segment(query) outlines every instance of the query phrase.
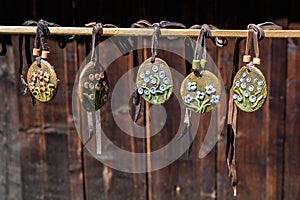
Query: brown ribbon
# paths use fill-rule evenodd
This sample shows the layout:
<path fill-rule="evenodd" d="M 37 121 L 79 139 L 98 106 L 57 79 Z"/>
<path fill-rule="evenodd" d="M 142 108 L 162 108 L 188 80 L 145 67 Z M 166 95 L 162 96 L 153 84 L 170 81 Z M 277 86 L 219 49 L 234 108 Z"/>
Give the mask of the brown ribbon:
<path fill-rule="evenodd" d="M 234 196 L 237 196 L 237 187 L 238 179 L 237 181 L 236 158 L 236 138 L 238 129 L 237 128 L 237 121 L 238 113 L 237 108 L 233 101 L 233 92 L 230 88 L 230 92 L 228 104 L 227 127 L 227 135 L 226 156 L 226 160 L 228 167 L 229 171 L 229 175 L 231 178 L 231 185 L 233 190 Z M 264 35 L 264 30 L 275 30 L 282 29 L 282 27 L 277 25 L 272 22 L 265 22 L 260 24 L 250 24 L 247 26 L 248 32 L 248 37 L 247 35 L 245 54 L 248 55 L 250 54 L 250 47 L 251 41 L 253 44 L 253 48 L 256 59 L 259 57 L 259 49 L 258 42 L 264 39 L 265 33 Z M 233 58 L 233 68 L 232 72 L 231 83 L 232 83 L 235 75 L 238 70 L 239 60 L 239 49 L 240 43 L 243 39 L 238 37 L 235 41 L 235 46 Z"/>

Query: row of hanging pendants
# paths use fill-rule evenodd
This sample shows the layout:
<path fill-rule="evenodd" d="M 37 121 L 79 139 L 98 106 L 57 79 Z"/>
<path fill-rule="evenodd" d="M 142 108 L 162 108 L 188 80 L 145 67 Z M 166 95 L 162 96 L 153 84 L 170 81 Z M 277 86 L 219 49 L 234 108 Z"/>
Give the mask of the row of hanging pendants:
<path fill-rule="evenodd" d="M 194 56 L 192 64 L 192 71 L 182 82 L 180 90 L 181 97 L 184 104 L 188 109 L 198 113 L 203 113 L 211 111 L 215 106 L 219 104 L 221 97 L 221 83 L 217 76 L 209 70 L 205 69 L 207 64 L 205 39 L 209 30 L 208 25 L 204 24 L 201 28 L 194 51 Z M 234 77 L 232 89 L 234 93 L 233 99 L 238 108 L 246 112 L 252 112 L 258 110 L 264 103 L 267 96 L 267 89 L 266 80 L 263 74 L 257 66 L 260 64 L 257 34 L 254 30 L 249 30 L 245 53 L 243 60 L 246 64 L 245 66 L 241 67 Z M 149 58 L 141 64 L 138 71 L 136 80 L 137 90 L 140 95 L 147 101 L 152 104 L 162 104 L 170 98 L 172 91 L 173 82 L 171 72 L 168 65 L 164 60 L 157 58 L 153 61 L 153 58 Z M 253 42 L 255 53 L 255 57 L 251 61 L 250 48 L 250 43 Z M 202 56 L 200 60 L 200 52 L 202 52 Z"/>
<path fill-rule="evenodd" d="M 198 113 L 203 113 L 211 111 L 220 101 L 221 95 L 221 84 L 216 75 L 205 68 L 207 63 L 206 56 L 206 48 L 205 41 L 209 28 L 205 23 L 201 28 L 194 51 L 194 58 L 192 64 L 192 71 L 183 81 L 181 85 L 180 92 L 183 101 L 186 107 L 191 110 Z M 246 112 L 252 112 L 258 109 L 263 105 L 267 95 L 267 88 L 265 78 L 263 74 L 257 67 L 260 63 L 258 52 L 257 36 L 255 31 L 249 30 L 247 41 L 245 54 L 243 60 L 246 64 L 237 73 L 234 78 L 232 89 L 234 93 L 233 98 L 237 107 Z M 152 104 L 161 104 L 167 101 L 171 96 L 173 88 L 173 81 L 171 71 L 167 63 L 157 56 L 156 47 L 159 34 L 159 26 L 154 26 L 152 45 L 152 57 L 147 59 L 141 64 L 137 73 L 136 81 L 137 91 L 145 100 Z M 97 36 L 101 35 L 102 31 L 102 24 L 94 24 L 92 38 L 92 54 L 90 62 L 87 63 L 82 72 L 79 79 L 79 96 L 84 109 L 89 112 L 95 111 L 101 108 L 107 100 L 109 87 L 107 75 L 103 68 L 97 60 L 97 56 L 96 47 L 98 43 Z M 27 82 L 30 93 L 36 99 L 42 102 L 49 102 L 54 98 L 57 92 L 58 84 L 58 79 L 52 65 L 47 61 L 49 49 L 45 40 L 45 32 L 37 28 L 36 40 L 32 55 L 37 58 L 30 67 L 27 74 Z M 249 54 L 251 41 L 255 46 L 256 54 L 252 61 Z M 42 43 L 42 55 L 40 55 L 39 43 Z M 202 52 L 201 59 L 199 53 Z"/>

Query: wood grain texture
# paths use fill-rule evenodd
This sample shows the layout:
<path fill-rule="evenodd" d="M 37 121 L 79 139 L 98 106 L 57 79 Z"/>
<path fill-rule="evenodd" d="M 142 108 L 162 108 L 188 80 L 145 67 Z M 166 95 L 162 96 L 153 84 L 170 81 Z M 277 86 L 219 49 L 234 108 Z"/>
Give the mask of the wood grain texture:
<path fill-rule="evenodd" d="M 1 124 L 0 125 L 0 182 L 0 199 L 21 199 L 22 197 L 21 167 L 20 156 L 21 151 L 20 144 L 21 139 L 18 133 L 18 117 L 19 111 L 17 105 L 18 105 L 17 96 L 15 92 L 17 90 L 16 77 L 16 70 L 15 68 L 17 64 L 13 56 L 14 49 L 11 45 L 7 47 L 7 56 L 3 57 L 0 57 L 0 92 L 1 102 L 0 108 L 1 112 L 0 117 Z"/>
<path fill-rule="evenodd" d="M 268 66 L 269 70 L 266 74 L 269 79 L 269 92 L 268 113 L 266 117 L 269 121 L 268 122 L 269 128 L 268 126 L 267 150 L 267 160 L 266 158 L 267 170 L 266 172 L 267 176 L 267 190 L 266 199 L 283 199 L 283 181 L 284 173 L 283 175 L 284 165 L 284 149 L 285 119 L 284 113 L 286 108 L 285 101 L 286 88 L 281 86 L 286 83 L 287 65 L 287 40 L 283 39 L 271 39 L 269 49 L 268 59 L 270 63 Z M 275 23 L 279 24 L 283 27 L 287 26 L 287 19 L 276 20 Z"/>
<path fill-rule="evenodd" d="M 209 52 L 217 64 L 227 90 L 230 82 L 234 41 L 235 37 L 246 37 L 246 24 L 278 18 L 276 22 L 291 30 L 266 31 L 266 38 L 260 42 L 261 68 L 267 79 L 269 87 L 269 95 L 265 104 L 260 110 L 254 113 L 238 113 L 237 155 L 238 195 L 235 199 L 300 199 L 299 156 L 299 83 L 299 39 L 286 39 L 292 37 L 299 38 L 300 23 L 286 25 L 292 21 L 299 22 L 298 1 L 294 0 L 277 5 L 269 0 L 262 2 L 256 0 L 247 6 L 247 10 L 243 9 L 240 1 L 234 0 L 224 2 L 216 0 L 204 3 L 191 1 L 175 2 L 170 0 L 160 1 L 98 1 L 86 2 L 77 0 L 40 2 L 36 0 L 22 2 L 13 0 L 4 2 L 0 14 L 0 34 L 6 34 L 8 49 L 6 57 L 0 57 L 0 94 L 1 100 L 0 111 L 0 199 L 69 199 L 73 200 L 90 199 L 144 199 L 154 200 L 163 199 L 233 199 L 225 158 L 226 138 L 226 129 L 222 133 L 216 146 L 204 159 L 199 159 L 198 152 L 202 144 L 211 114 L 204 114 L 199 121 L 199 128 L 189 160 L 184 153 L 178 160 L 164 168 L 150 173 L 127 173 L 113 169 L 101 163 L 83 146 L 72 117 L 72 91 L 75 78 L 88 50 L 85 43 L 91 34 L 91 29 L 84 27 L 85 23 L 93 21 L 104 23 L 113 23 L 121 28 L 103 30 L 105 35 L 138 35 L 151 36 L 153 29 L 130 29 L 130 24 L 144 17 L 152 23 L 164 20 L 182 22 L 188 27 L 194 24 L 210 23 L 217 26 L 220 30 L 211 31 L 213 36 L 224 36 L 230 39 L 227 47 L 216 50 L 208 44 Z M 20 83 L 18 71 L 18 36 L 20 32 L 31 35 L 31 48 L 36 27 L 19 27 L 24 20 L 41 18 L 60 24 L 66 28 L 50 28 L 52 35 L 65 33 L 70 34 L 76 33 L 82 35 L 64 49 L 60 49 L 55 41 L 49 40 L 50 52 L 49 61 L 54 65 L 60 80 L 59 91 L 54 101 L 47 104 L 38 103 L 32 107 L 30 96 L 22 94 L 23 87 Z M 109 103 L 101 110 L 102 124 L 106 134 L 116 145 L 128 151 L 137 152 L 149 152 L 161 148 L 173 138 L 181 115 L 178 111 L 178 106 L 174 97 L 165 106 L 171 114 L 167 124 L 160 133 L 149 139 L 140 139 L 126 135 L 114 121 Z M 135 65 L 132 54 L 126 57 L 121 57 L 109 66 L 108 74 L 113 88 L 121 76 Z M 185 74 L 184 61 L 168 52 L 162 52 L 158 55 L 162 57 L 181 73 Z M 198 37 L 199 30 L 186 30 L 164 29 L 162 35 Z M 137 123 L 144 126 L 149 118 L 149 106 L 142 102 L 142 109 Z M 174 44 L 182 51 L 182 42 L 166 41 L 159 44 L 163 46 Z M 151 55 L 149 49 L 139 51 L 140 57 L 146 58 Z M 118 116 L 124 116 L 124 108 L 119 101 Z M 125 119 L 129 129 L 136 134 L 130 120 Z M 128 108 L 133 117 L 135 107 L 129 102 Z M 104 58 L 110 55 L 109 48 L 101 54 Z M 24 66 L 23 73 L 26 74 L 27 68 L 24 54 Z M 241 57 L 245 47 L 243 42 L 241 46 Z M 249 15 L 249 11 L 255 10 L 255 15 Z M 127 83 L 132 88 L 132 82 Z"/>
<path fill-rule="evenodd" d="M 284 167 L 284 188 L 283 195 L 285 199 L 300 199 L 300 189 L 299 173 L 300 169 L 298 151 L 299 153 L 299 130 L 298 126 L 299 118 L 299 93 L 297 92 L 299 87 L 299 80 L 300 76 L 298 67 L 299 63 L 299 40 L 294 40 L 290 39 L 292 40 L 288 40 L 288 58 L 287 69 L 286 92 L 286 111 L 285 130 Z M 291 29 L 300 27 L 299 23 L 289 24 L 289 27 Z"/>

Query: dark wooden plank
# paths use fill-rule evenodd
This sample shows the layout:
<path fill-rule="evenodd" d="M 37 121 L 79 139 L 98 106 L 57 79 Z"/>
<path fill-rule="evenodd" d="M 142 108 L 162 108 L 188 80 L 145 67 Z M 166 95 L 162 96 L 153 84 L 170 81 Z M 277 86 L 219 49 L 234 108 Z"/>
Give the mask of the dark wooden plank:
<path fill-rule="evenodd" d="M 196 127 L 196 131 L 198 130 L 191 153 L 190 158 L 187 158 L 187 152 L 185 152 L 175 160 L 167 166 L 155 171 L 149 173 L 149 178 L 148 178 L 150 190 L 148 194 L 149 199 L 202 199 L 202 198 L 209 199 L 215 198 L 215 154 L 214 150 L 208 154 L 205 158 L 199 160 L 199 151 L 203 141 L 209 122 L 210 116 L 208 113 L 205 117 L 201 116 L 199 122 L 193 122 L 193 127 Z M 151 147 L 148 151 L 150 152 L 161 148 L 170 143 L 177 133 L 179 129 L 179 124 L 183 123 L 180 116 L 184 116 L 185 112 L 182 112 L 179 105 L 182 100 L 180 96 L 176 97 L 174 93 L 173 93 L 170 99 L 163 106 L 165 107 L 167 114 L 167 122 L 158 134 L 150 138 Z M 165 51 L 160 52 L 159 57 L 164 59 L 168 63 L 170 67 L 176 70 L 184 77 L 186 73 L 185 60 L 185 56 L 190 58 L 194 55 L 185 55 L 184 40 L 180 39 L 173 41 L 161 38 L 159 46 L 165 50 Z M 174 89 L 178 90 L 173 92 L 178 92 L 182 81 L 176 75 L 173 81 L 174 81 Z M 175 152 L 169 152 L 170 159 L 175 156 Z M 173 54 L 174 52 L 184 56 L 182 57 Z M 161 122 L 155 122 L 158 127 Z M 213 51 L 210 56 L 214 55 Z M 150 120 L 155 120 L 155 118 Z"/>
<path fill-rule="evenodd" d="M 286 92 L 286 108 L 285 113 L 286 117 L 285 124 L 285 138 L 284 161 L 284 199 L 300 199 L 300 183 L 298 174 L 300 170 L 300 160 L 298 154 L 299 150 L 299 145 L 300 141 L 298 124 L 299 120 L 299 94 L 298 92 L 300 76 L 299 70 L 297 66 L 299 65 L 299 39 L 288 39 L 288 58 L 287 69 Z M 299 29 L 300 27 L 299 23 L 289 24 L 289 29 Z"/>
<path fill-rule="evenodd" d="M 128 173 L 123 171 L 115 166 L 109 167 L 110 159 L 114 163 L 120 159 L 118 155 L 110 154 L 109 151 L 111 145 L 102 142 L 102 151 L 107 161 L 103 160 L 103 164 L 94 157 L 96 154 L 96 143 L 94 139 L 90 140 L 93 144 L 86 146 L 84 154 L 84 166 L 85 188 L 85 194 L 87 199 L 144 199 L 146 194 L 146 184 L 144 174 Z M 113 111 L 116 115 L 124 120 L 123 125 L 133 132 L 134 132 L 132 118 L 127 116 L 129 110 L 132 115 L 130 100 L 129 98 L 124 105 L 124 101 L 116 100 L 114 111 L 111 106 L 111 102 L 112 94 L 119 80 L 129 69 L 133 68 L 133 63 L 132 56 L 123 56 L 119 53 L 115 54 L 118 51 L 112 42 L 104 41 L 99 46 L 103 45 L 100 49 L 99 61 L 107 71 L 109 82 L 110 91 L 108 96 L 108 100 L 104 106 L 100 109 L 101 115 L 101 126 L 106 137 L 117 146 L 122 149 L 132 152 L 143 152 L 144 146 L 142 141 L 136 141 L 124 132 L 124 127 L 119 127 L 112 115 Z M 127 96 L 124 92 L 127 90 L 121 90 L 117 95 L 121 98 Z M 128 80 L 124 86 L 127 87 L 131 87 L 132 80 Z M 120 161 L 120 163 L 125 162 L 131 162 L 130 160 Z M 143 119 L 143 109 L 140 117 Z M 143 123 L 140 119 L 138 123 Z M 111 60 L 106 58 L 113 58 Z M 113 55 L 119 55 L 116 57 Z"/>
<path fill-rule="evenodd" d="M 23 95 L 24 88 L 21 84 L 19 77 L 19 73 L 20 72 L 16 71 L 16 75 L 18 102 L 19 117 L 18 119 L 20 138 L 21 136 L 20 147 L 21 150 L 20 155 L 20 160 L 22 172 L 22 198 L 27 199 L 43 199 L 45 192 L 45 180 L 47 179 L 47 175 L 45 172 L 45 157 L 44 159 L 45 151 L 45 138 L 43 134 L 41 134 L 41 127 L 42 127 L 40 119 L 41 113 L 39 106 L 32 106 L 31 99 L 29 94 Z M 23 73 L 24 77 L 26 77 L 26 72 L 28 68 L 25 58 L 25 53 L 23 50 L 23 58 L 24 62 Z M 14 36 L 12 41 L 13 41 L 14 46 L 18 46 L 18 37 Z M 14 56 L 18 58 L 19 52 L 16 47 L 14 50 Z M 19 66 L 18 60 L 17 58 L 16 62 L 16 66 Z M 33 38 L 31 38 L 31 45 L 33 41 Z"/>
<path fill-rule="evenodd" d="M 267 155 L 266 148 L 267 139 L 268 131 L 268 102 L 261 108 L 257 111 L 253 113 L 248 113 L 238 110 L 236 149 L 237 173 L 238 182 L 237 189 L 237 194 L 239 198 L 244 199 L 251 199 L 255 198 L 260 199 L 264 199 L 266 194 L 267 183 L 265 171 L 267 167 L 266 160 L 265 160 Z M 266 77 L 266 80 L 270 83 L 269 77 L 267 73 L 268 68 L 270 64 L 268 62 L 269 60 L 267 59 L 270 51 L 269 46 L 268 40 L 265 40 L 260 43 L 260 58 L 262 59 L 262 63 L 259 67 Z M 245 44 L 241 45 L 242 56 L 244 54 Z"/>
<path fill-rule="evenodd" d="M 14 48 L 11 44 L 7 46 L 7 54 L 0 57 L 0 94 L 2 101 L 0 108 L 1 112 L 0 117 L 1 124 L 0 125 L 0 161 L 1 159 L 0 166 L 0 199 L 21 199 L 22 197 L 21 173 L 20 154 L 20 136 L 18 133 L 18 100 L 16 91 L 17 87 L 15 80 L 16 79 L 15 72 L 16 72 L 15 67 Z"/>
<path fill-rule="evenodd" d="M 23 186 L 22 190 L 24 198 L 35 198 L 39 199 L 46 198 L 69 199 L 69 187 L 68 164 L 66 126 L 65 101 L 64 94 L 61 90 L 65 88 L 61 85 L 57 94 L 54 100 L 48 103 L 36 102 L 35 106 L 31 106 L 29 94 L 25 97 L 20 97 L 21 100 L 19 105 L 20 111 L 20 116 L 19 120 L 21 125 L 21 130 L 23 134 L 22 141 L 22 153 L 21 157 L 22 171 L 22 180 Z M 47 42 L 51 49 L 51 54 L 48 61 L 54 66 L 61 84 L 64 85 L 64 80 L 60 78 L 64 71 L 64 67 L 56 67 L 59 66 L 63 66 L 63 57 L 61 57 L 62 51 L 53 40 L 48 40 Z M 31 158 L 31 165 L 27 165 L 27 157 Z M 26 69 L 24 69 L 25 73 L 24 74 L 26 78 Z M 35 176 L 31 175 L 35 172 Z M 27 104 L 29 106 L 23 106 Z M 57 112 L 55 110 L 59 108 Z M 34 149 L 31 145 L 35 147 Z"/>
<path fill-rule="evenodd" d="M 231 180 L 228 174 L 228 168 L 226 162 L 226 142 L 227 130 L 225 127 L 218 142 L 217 150 L 216 167 L 216 175 L 217 199 L 231 199 L 233 196 L 233 192 L 231 186 Z M 229 98 L 229 91 L 231 84 L 231 76 L 233 65 L 232 59 L 233 57 L 235 39 L 228 39 L 228 44 L 226 47 L 219 49 L 217 57 L 219 70 L 223 80 L 226 91 L 227 99 Z M 228 111 L 227 104 L 226 106 Z"/>
<path fill-rule="evenodd" d="M 223 122 L 221 114 L 219 109 L 215 115 L 210 112 L 200 115 L 199 126 L 197 136 L 195 142 L 195 148 L 194 150 L 196 154 L 195 161 L 200 159 L 199 166 L 199 174 L 197 174 L 201 187 L 199 187 L 199 195 L 200 199 L 214 199 L 217 197 L 216 188 L 216 166 L 217 146 L 218 132 L 212 132 L 209 128 L 221 126 L 221 124 L 218 124 Z M 207 41 L 207 54 L 209 62 L 207 71 L 208 70 L 214 73 L 218 76 L 219 72 L 219 63 L 217 53 L 220 49 L 213 44 L 208 38 Z M 204 158 L 199 158 L 199 154 L 201 149 L 203 153 Z M 206 148 L 206 153 L 202 150 Z M 219 80 L 221 83 L 222 81 L 220 78 Z M 226 105 L 220 105 L 225 107 Z"/>
<path fill-rule="evenodd" d="M 269 79 L 269 100 L 268 104 L 269 112 L 267 118 L 269 119 L 268 124 L 269 128 L 267 138 L 267 161 L 266 159 L 267 167 L 266 171 L 267 177 L 267 183 L 266 181 L 267 190 L 266 199 L 283 199 L 283 173 L 284 153 L 285 115 L 285 100 L 286 88 L 285 88 L 287 69 L 286 65 L 287 63 L 287 48 L 287 44 L 285 39 L 274 39 L 270 40 L 269 53 L 270 51 L 268 58 L 270 62 L 268 67 L 269 69 L 266 75 Z M 285 28 L 287 25 L 287 19 L 281 19 L 274 22 L 278 24 Z M 262 53 L 265 51 L 262 49 Z"/>
<path fill-rule="evenodd" d="M 43 132 L 45 135 L 45 161 L 47 172 L 47 178 L 45 194 L 45 198 L 68 199 L 70 198 L 69 180 L 68 163 L 67 122 L 66 101 L 65 91 L 67 91 L 67 80 L 64 79 L 64 75 L 69 72 L 67 72 L 64 66 L 65 63 L 63 54 L 64 50 L 59 48 L 57 42 L 53 40 L 49 39 L 47 41 L 50 48 L 51 53 L 49 56 L 48 61 L 53 65 L 58 77 L 59 81 L 59 86 L 58 91 L 55 97 L 51 102 L 44 104 L 37 102 L 42 110 L 42 117 L 41 115 L 42 127 L 44 128 Z"/>
<path fill-rule="evenodd" d="M 67 131 L 68 139 L 68 160 L 69 160 L 68 164 L 70 187 L 70 199 L 77 199 L 79 200 L 84 198 L 84 192 L 83 187 L 84 189 L 83 177 L 82 144 L 80 139 L 79 134 L 76 129 L 73 116 L 72 103 L 72 94 L 75 80 L 78 69 L 81 63 L 83 58 L 79 55 L 84 44 L 76 39 L 64 49 L 64 77 L 66 84 L 66 90 L 65 94 L 66 96 L 66 108 L 68 132 Z"/>
<path fill-rule="evenodd" d="M 236 147 L 237 171 L 238 184 L 237 187 L 238 193 L 237 191 L 238 198 L 245 199 L 251 199 L 255 198 L 262 199 L 264 198 L 266 188 L 264 182 L 266 179 L 264 171 L 266 166 L 265 163 L 265 149 L 264 145 L 266 141 L 265 136 L 267 129 L 267 118 L 261 116 L 266 115 L 266 106 L 255 113 L 245 113 L 239 110 L 238 113 Z M 219 143 L 217 164 L 218 163 L 217 177 L 218 183 L 217 197 L 221 199 L 229 199 L 233 198 L 233 192 L 230 184 L 231 180 L 228 176 L 228 170 L 225 157 L 226 145 L 226 138 L 222 137 Z M 221 53 L 221 58 L 222 63 L 221 74 L 223 75 L 225 84 L 227 91 L 229 90 L 232 67 L 232 60 L 234 48 L 234 39 L 231 39 L 229 44 Z M 244 41 L 240 44 L 240 59 L 241 60 L 245 46 Z M 265 69 L 266 64 L 262 64 L 263 72 Z M 265 61 L 264 57 L 261 53 L 262 60 Z M 240 66 L 244 64 L 240 61 Z M 223 67 L 226 67 L 230 69 L 224 69 Z M 226 130 L 223 131 L 227 134 Z M 266 52 L 262 50 L 261 52 Z M 254 191 L 256 192 L 249 192 Z"/>

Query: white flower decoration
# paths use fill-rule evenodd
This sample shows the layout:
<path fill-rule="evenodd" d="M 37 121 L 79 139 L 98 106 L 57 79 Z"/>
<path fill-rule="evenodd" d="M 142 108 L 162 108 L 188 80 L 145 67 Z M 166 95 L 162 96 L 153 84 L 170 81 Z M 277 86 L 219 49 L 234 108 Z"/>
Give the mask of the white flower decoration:
<path fill-rule="evenodd" d="M 212 105 L 218 104 L 220 100 L 220 96 L 218 95 L 212 95 L 211 97 L 211 101 L 210 101 Z"/>
<path fill-rule="evenodd" d="M 156 90 L 155 87 L 152 87 L 149 89 L 151 94 L 155 94 Z"/>
<path fill-rule="evenodd" d="M 144 77 L 144 80 L 147 84 L 150 80 L 149 77 Z"/>
<path fill-rule="evenodd" d="M 188 86 L 186 87 L 188 87 L 188 91 L 195 91 L 197 88 L 197 83 L 195 82 L 188 82 Z"/>
<path fill-rule="evenodd" d="M 184 98 L 184 102 L 188 104 L 192 102 L 193 101 L 193 97 L 189 94 L 187 94 Z"/>
<path fill-rule="evenodd" d="M 157 83 L 157 79 L 156 78 L 152 78 L 154 79 L 151 79 L 151 84 L 155 85 Z"/>
<path fill-rule="evenodd" d="M 162 80 L 165 76 L 165 72 L 164 71 L 161 71 L 159 72 L 159 76 Z"/>
<path fill-rule="evenodd" d="M 262 87 L 261 86 L 257 86 L 256 90 L 257 88 L 257 91 L 261 91 L 262 89 Z"/>
<path fill-rule="evenodd" d="M 240 103 L 243 99 L 242 96 L 238 95 L 237 98 L 237 99 Z"/>
<path fill-rule="evenodd" d="M 145 77 L 145 73 L 143 72 L 140 73 L 140 78 L 144 78 Z"/>
<path fill-rule="evenodd" d="M 253 85 L 249 85 L 248 89 L 251 93 L 254 89 L 254 86 Z"/>
<path fill-rule="evenodd" d="M 250 93 L 248 90 L 245 90 L 244 92 L 244 96 L 247 97 L 249 97 Z"/>
<path fill-rule="evenodd" d="M 170 79 L 168 77 L 164 77 L 166 78 L 163 78 L 163 83 L 165 84 L 169 84 L 170 83 Z"/>
<path fill-rule="evenodd" d="M 157 65 L 153 65 L 152 67 L 152 71 L 156 73 L 158 70 L 158 66 Z"/>
<path fill-rule="evenodd" d="M 247 87 L 246 83 L 242 83 L 241 86 L 242 89 L 245 89 Z"/>
<path fill-rule="evenodd" d="M 164 92 L 166 89 L 166 85 L 165 84 L 161 84 L 159 88 L 160 91 Z"/>
<path fill-rule="evenodd" d="M 209 85 L 205 86 L 205 88 L 206 92 L 205 90 L 206 94 L 208 94 L 209 95 L 215 93 L 216 91 L 216 90 L 212 85 Z"/>
<path fill-rule="evenodd" d="M 196 94 L 196 98 L 202 101 L 202 99 L 203 101 L 205 97 L 205 93 L 203 92 L 197 91 Z"/>
<path fill-rule="evenodd" d="M 250 102 L 254 103 L 256 100 L 256 96 L 255 95 L 251 95 L 249 98 Z"/>
<path fill-rule="evenodd" d="M 138 92 L 139 94 L 143 94 L 144 90 L 142 88 L 138 88 Z"/>

